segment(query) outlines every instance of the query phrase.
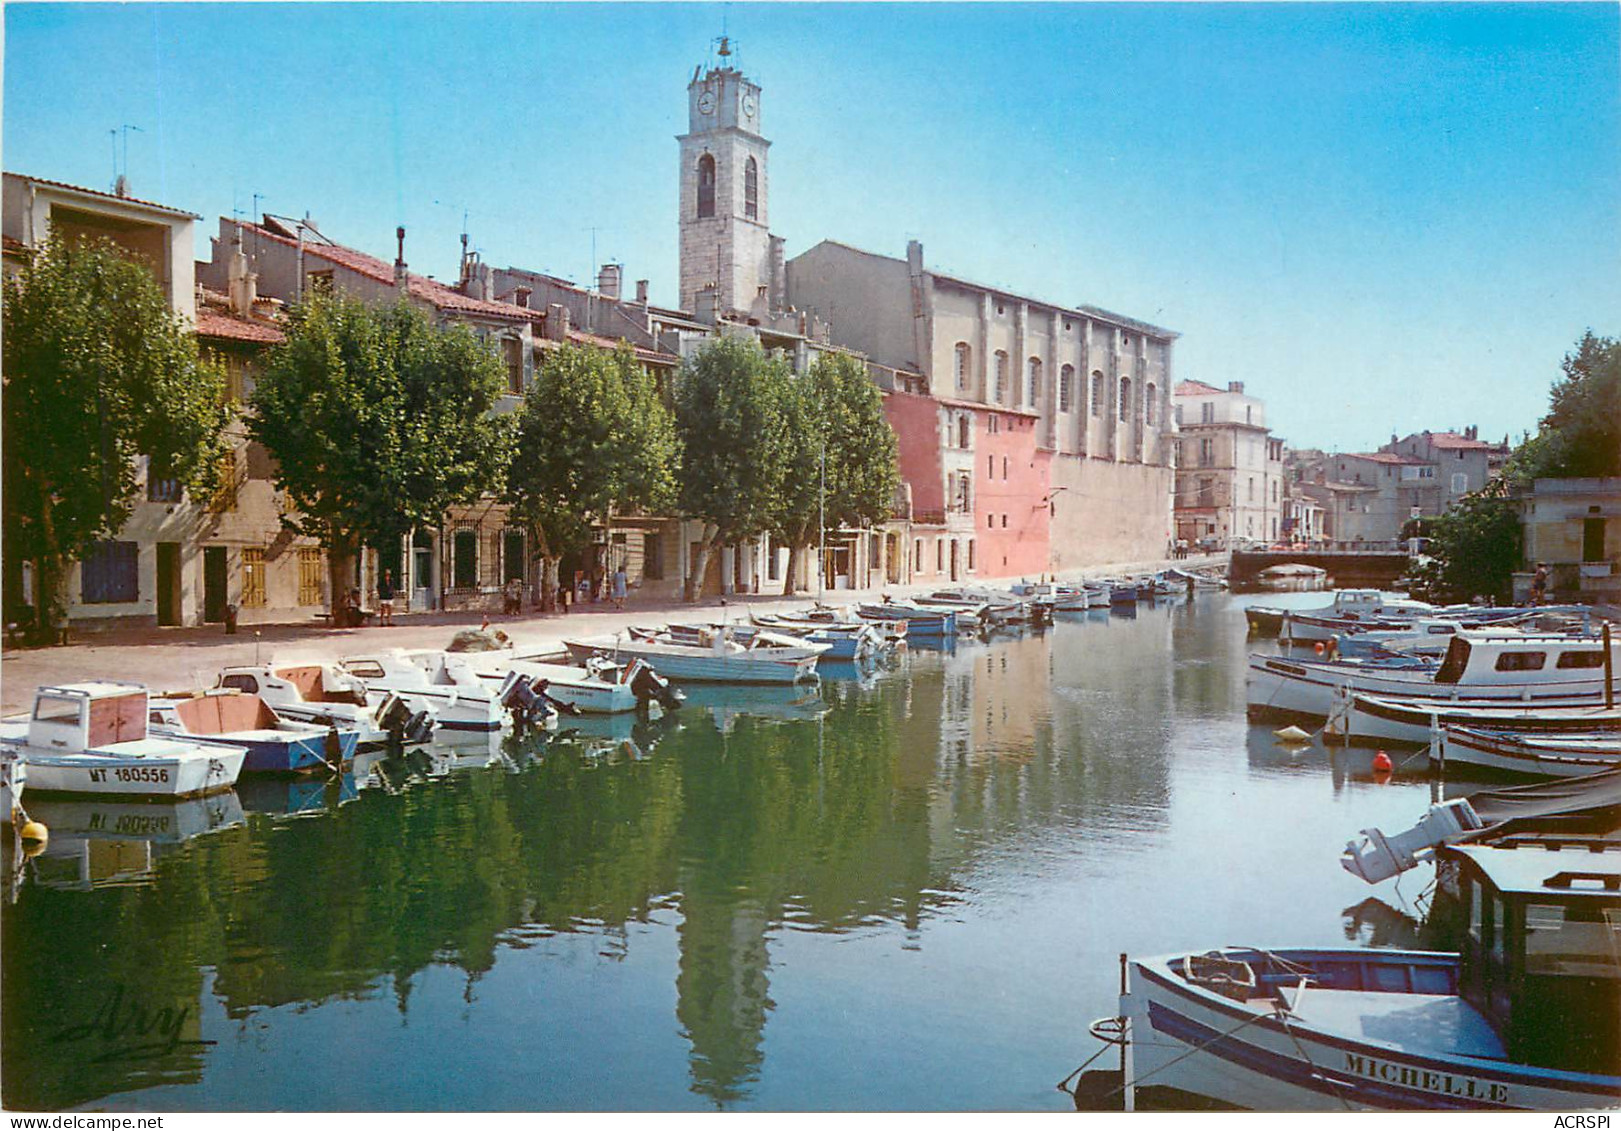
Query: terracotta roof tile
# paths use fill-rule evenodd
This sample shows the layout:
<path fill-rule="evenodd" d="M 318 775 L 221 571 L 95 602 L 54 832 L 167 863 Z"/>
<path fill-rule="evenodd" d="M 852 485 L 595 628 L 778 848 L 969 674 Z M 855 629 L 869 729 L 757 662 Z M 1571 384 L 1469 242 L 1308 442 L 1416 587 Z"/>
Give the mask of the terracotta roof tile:
<path fill-rule="evenodd" d="M 1225 391 L 1196 380 L 1189 379 L 1178 382 L 1174 388 L 1173 395 L 1179 396 L 1188 395 L 1198 395 L 1219 394 Z"/>
<path fill-rule="evenodd" d="M 284 335 L 281 330 L 263 323 L 237 317 L 206 308 L 199 308 L 196 313 L 195 333 L 201 337 L 271 344 L 283 341 Z"/>
<path fill-rule="evenodd" d="M 1429 437 L 1431 445 L 1437 448 L 1448 450 L 1486 450 L 1495 446 L 1451 431 L 1431 433 Z"/>

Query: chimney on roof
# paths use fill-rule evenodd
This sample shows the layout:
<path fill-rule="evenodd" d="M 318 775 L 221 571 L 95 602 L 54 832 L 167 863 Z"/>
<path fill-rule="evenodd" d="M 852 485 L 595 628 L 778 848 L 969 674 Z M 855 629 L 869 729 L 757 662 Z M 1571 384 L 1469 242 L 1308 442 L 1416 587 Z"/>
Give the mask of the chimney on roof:
<path fill-rule="evenodd" d="M 121 198 L 127 198 L 129 195 L 129 188 L 127 176 L 121 173 L 116 178 L 114 186 L 114 195 Z"/>
<path fill-rule="evenodd" d="M 710 326 L 716 325 L 718 318 L 718 293 L 714 284 L 706 284 L 695 294 L 694 313 L 696 320 Z"/>
<path fill-rule="evenodd" d="M 1230 381 L 1228 384 L 1228 391 L 1232 393 L 1243 394 L 1245 385 L 1243 381 Z"/>
<path fill-rule="evenodd" d="M 394 266 L 394 278 L 395 286 L 403 292 L 408 286 L 408 273 L 404 254 L 405 226 L 399 226 L 396 231 L 397 239 L 397 256 Z"/>
<path fill-rule="evenodd" d="M 1470 425 L 1466 432 L 1466 438 L 1473 440 L 1478 440 L 1478 425 Z"/>
<path fill-rule="evenodd" d="M 570 315 L 567 307 L 561 304 L 553 303 L 548 306 L 546 317 L 546 336 L 554 341 L 564 342 L 568 340 L 570 328 Z"/>
<path fill-rule="evenodd" d="M 242 231 L 238 225 L 233 242 L 233 248 L 228 265 L 228 294 L 230 307 L 233 313 L 241 317 L 251 317 L 257 298 L 257 274 L 248 270 L 248 261 L 243 248 Z"/>
<path fill-rule="evenodd" d="M 602 264 L 599 272 L 597 290 L 602 297 L 618 301 L 621 295 L 623 265 L 615 263 Z"/>
<path fill-rule="evenodd" d="M 636 281 L 636 303 L 643 306 L 648 305 L 649 280 L 644 279 Z"/>

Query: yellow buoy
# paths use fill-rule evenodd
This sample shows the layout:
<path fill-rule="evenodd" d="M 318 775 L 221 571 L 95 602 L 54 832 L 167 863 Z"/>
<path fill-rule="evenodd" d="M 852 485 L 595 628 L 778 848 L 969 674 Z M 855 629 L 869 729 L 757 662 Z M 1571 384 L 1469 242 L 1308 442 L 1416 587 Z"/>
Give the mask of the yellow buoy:
<path fill-rule="evenodd" d="M 38 821 L 30 820 L 23 824 L 19 831 L 21 838 L 25 841 L 36 841 L 42 843 L 48 841 L 48 828 Z"/>
<path fill-rule="evenodd" d="M 1300 727 L 1292 725 L 1275 731 L 1274 735 L 1279 741 L 1287 743 L 1305 743 L 1311 741 L 1311 735 Z"/>

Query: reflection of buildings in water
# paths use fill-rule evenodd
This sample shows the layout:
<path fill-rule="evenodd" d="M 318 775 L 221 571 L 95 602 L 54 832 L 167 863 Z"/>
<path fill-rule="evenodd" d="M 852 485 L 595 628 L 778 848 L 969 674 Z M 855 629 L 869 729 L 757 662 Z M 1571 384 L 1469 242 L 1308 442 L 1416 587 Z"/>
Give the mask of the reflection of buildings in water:
<path fill-rule="evenodd" d="M 706 896 L 689 892 L 682 900 L 683 921 L 679 927 L 680 955 L 676 985 L 678 996 L 677 1017 L 690 1044 L 691 1090 L 722 1108 L 746 1097 L 763 1061 L 762 1043 L 766 1016 L 774 1006 L 769 997 L 767 933 L 773 917 L 752 901 L 730 902 L 724 894 L 712 905 Z"/>

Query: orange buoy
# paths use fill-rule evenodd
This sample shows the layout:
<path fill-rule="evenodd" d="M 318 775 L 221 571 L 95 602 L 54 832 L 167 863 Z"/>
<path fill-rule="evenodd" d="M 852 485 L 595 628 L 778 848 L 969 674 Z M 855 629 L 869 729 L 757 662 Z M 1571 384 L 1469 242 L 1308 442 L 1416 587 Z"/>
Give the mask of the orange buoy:
<path fill-rule="evenodd" d="M 1325 646 L 1323 642 L 1320 641 L 1314 644 L 1314 650 L 1317 655 L 1322 656 L 1325 651 Z"/>
<path fill-rule="evenodd" d="M 1379 750 L 1373 759 L 1372 768 L 1375 773 L 1382 774 L 1386 774 L 1392 772 L 1393 768 L 1392 762 L 1388 755 L 1382 750 Z"/>

